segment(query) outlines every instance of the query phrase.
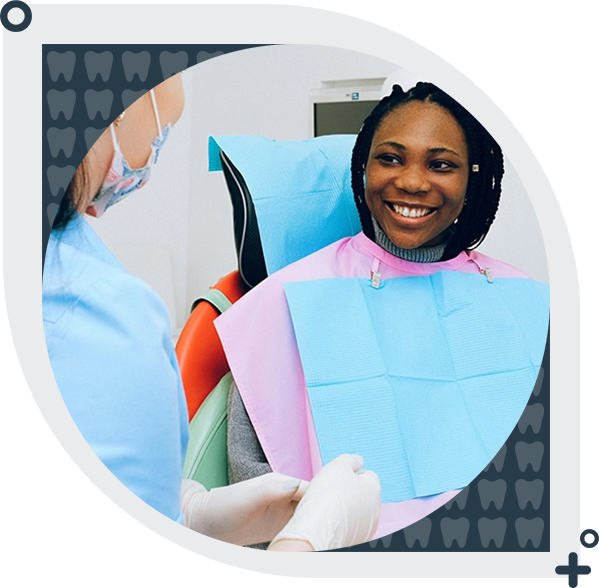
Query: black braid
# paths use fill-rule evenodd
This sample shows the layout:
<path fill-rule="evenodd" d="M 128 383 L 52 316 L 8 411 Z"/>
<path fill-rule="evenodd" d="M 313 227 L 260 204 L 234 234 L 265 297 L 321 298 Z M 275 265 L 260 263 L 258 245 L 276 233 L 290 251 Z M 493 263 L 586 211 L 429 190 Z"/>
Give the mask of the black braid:
<path fill-rule="evenodd" d="M 365 200 L 364 179 L 365 169 L 373 137 L 382 120 L 398 106 L 415 100 L 435 103 L 449 111 L 464 131 L 469 151 L 469 165 L 476 164 L 480 167 L 478 172 L 470 171 L 464 206 L 454 230 L 444 251 L 443 260 L 451 259 L 463 251 L 473 249 L 482 243 L 488 232 L 497 212 L 501 191 L 501 182 L 504 171 L 502 150 L 487 131 L 472 115 L 450 96 L 431 83 L 420 82 L 406 93 L 396 84 L 391 94 L 381 100 L 364 123 L 357 138 L 353 151 L 351 167 L 352 177 L 352 187 L 363 230 L 366 236 L 374 241 L 375 239 L 371 215 Z"/>

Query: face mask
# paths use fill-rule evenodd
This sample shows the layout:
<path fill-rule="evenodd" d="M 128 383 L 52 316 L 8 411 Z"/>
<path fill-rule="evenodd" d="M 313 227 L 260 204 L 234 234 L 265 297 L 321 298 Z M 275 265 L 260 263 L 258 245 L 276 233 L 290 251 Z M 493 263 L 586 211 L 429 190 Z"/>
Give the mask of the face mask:
<path fill-rule="evenodd" d="M 159 134 L 154 140 L 151 147 L 152 151 L 146 163 L 142 168 L 132 169 L 121 152 L 114 129 L 114 123 L 110 125 L 110 129 L 114 148 L 114 153 L 111 165 L 102 185 L 85 212 L 99 219 L 106 209 L 120 201 L 131 193 L 144 186 L 150 178 L 152 168 L 156 163 L 160 151 L 169 134 L 171 127 L 170 123 L 162 130 L 154 92 L 150 90 L 151 96 Z"/>

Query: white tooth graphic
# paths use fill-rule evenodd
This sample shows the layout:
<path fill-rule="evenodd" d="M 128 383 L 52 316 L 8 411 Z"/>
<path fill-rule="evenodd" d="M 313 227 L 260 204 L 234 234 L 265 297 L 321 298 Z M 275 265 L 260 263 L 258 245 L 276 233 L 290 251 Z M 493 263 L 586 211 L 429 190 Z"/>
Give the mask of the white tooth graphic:
<path fill-rule="evenodd" d="M 151 61 L 151 56 L 149 52 L 145 51 L 138 53 L 134 53 L 130 51 L 123 52 L 122 59 L 123 67 L 127 81 L 131 82 L 136 74 L 138 75 L 140 82 L 145 82 Z"/>
<path fill-rule="evenodd" d="M 544 377 L 544 370 L 542 366 L 541 366 L 539 370 L 539 374 L 532 393 L 533 393 L 534 396 L 538 396 L 540 394 L 543 381 Z"/>
<path fill-rule="evenodd" d="M 529 539 L 535 548 L 538 548 L 540 545 L 544 528 L 544 523 L 543 519 L 538 517 L 531 520 L 523 518 L 518 518 L 515 522 L 515 527 L 520 547 L 523 548 L 527 545 Z"/>
<path fill-rule="evenodd" d="M 104 120 L 109 120 L 113 98 L 113 94 L 111 90 L 95 91 L 90 89 L 85 92 L 84 97 L 87 109 L 88 116 L 90 120 L 94 120 L 99 112 Z"/>
<path fill-rule="evenodd" d="M 391 544 L 393 534 L 390 534 L 381 538 L 380 538 L 384 547 L 384 548 L 388 549 Z M 376 539 L 368 542 L 371 548 L 375 548 L 377 546 L 379 539 Z"/>
<path fill-rule="evenodd" d="M 507 522 L 505 518 L 491 519 L 483 517 L 478 521 L 478 528 L 481 539 L 481 544 L 486 550 L 489 546 L 492 540 L 497 548 L 501 548 L 503 544 L 504 539 L 507 528 Z"/>
<path fill-rule="evenodd" d="M 47 207 L 47 214 L 50 227 L 52 227 L 56 214 L 58 210 L 59 206 L 57 203 L 50 203 Z"/>
<path fill-rule="evenodd" d="M 76 100 L 76 94 L 74 90 L 70 89 L 62 92 L 53 89 L 47 92 L 47 100 L 51 116 L 53 120 L 57 120 L 61 112 L 62 112 L 66 120 L 70 120 L 72 116 Z"/>
<path fill-rule="evenodd" d="M 537 442 L 530 444 L 523 442 L 516 443 L 515 447 L 515 451 L 519 468 L 521 472 L 525 472 L 529 464 L 530 464 L 535 472 L 538 472 L 540 468 L 544 452 L 544 446 L 542 442 L 538 441 Z"/>
<path fill-rule="evenodd" d="M 526 509 L 529 502 L 530 502 L 534 509 L 538 510 L 541 504 L 544 490 L 544 485 L 543 481 L 539 479 L 531 481 L 527 481 L 522 479 L 518 479 L 515 484 L 515 489 L 519 506 L 522 510 Z"/>
<path fill-rule="evenodd" d="M 478 482 L 478 491 L 482 506 L 484 510 L 488 510 L 491 502 L 493 502 L 496 509 L 500 510 L 503 506 L 504 501 L 507 489 L 507 484 L 505 480 L 501 479 L 494 481 L 483 479 Z"/>
<path fill-rule="evenodd" d="M 63 129 L 52 127 L 47 130 L 47 138 L 49 145 L 51 154 L 54 158 L 58 156 L 61 150 L 64 152 L 65 157 L 70 158 L 72 154 L 74 145 L 76 138 L 76 130 L 71 127 Z"/>
<path fill-rule="evenodd" d="M 122 96 L 123 108 L 125 110 L 140 98 L 147 93 L 147 90 L 143 89 L 136 91 L 131 90 L 127 89 L 122 92 Z"/>
<path fill-rule="evenodd" d="M 59 193 L 61 189 L 64 191 L 68 185 L 75 172 L 75 168 L 72 166 L 60 167 L 52 165 L 47 168 L 47 176 L 51 191 L 53 196 L 55 196 Z"/>
<path fill-rule="evenodd" d="M 66 82 L 70 82 L 71 80 L 76 60 L 75 52 L 69 51 L 65 53 L 60 53 L 52 51 L 47 54 L 47 61 L 52 81 L 56 82 L 61 74 L 62 74 Z"/>
<path fill-rule="evenodd" d="M 99 129 L 92 127 L 87 127 L 84 133 L 84 136 L 88 152 L 91 148 L 106 129 L 108 127 L 103 127 Z"/>
<path fill-rule="evenodd" d="M 493 459 L 487 466 L 484 470 L 484 472 L 489 472 L 490 468 L 492 464 L 498 473 L 502 471 L 507 451 L 507 447 L 505 443 Z"/>
<path fill-rule="evenodd" d="M 538 403 L 533 405 L 527 405 L 518 423 L 518 427 L 521 433 L 525 433 L 529 426 L 535 434 L 538 434 L 541 428 L 544 412 L 544 408 L 542 404 Z"/>
<path fill-rule="evenodd" d="M 461 549 L 465 546 L 469 529 L 469 520 L 463 516 L 462 518 L 455 520 L 448 518 L 443 518 L 440 523 L 440 526 L 444 543 L 446 548 L 450 548 L 455 540 Z"/>
<path fill-rule="evenodd" d="M 96 53 L 92 51 L 87 51 L 84 57 L 84 60 L 89 80 L 93 82 L 99 74 L 104 82 L 108 81 L 110 74 L 113 61 L 113 54 L 109 51 L 105 51 L 100 53 Z"/>
<path fill-rule="evenodd" d="M 424 518 L 403 529 L 407 545 L 411 550 L 414 546 L 417 540 L 422 548 L 427 548 L 432 527 L 432 521 L 428 518 Z"/>
<path fill-rule="evenodd" d="M 468 497 L 469 491 L 469 485 L 461 491 L 461 492 L 448 502 L 445 504 L 445 508 L 450 511 L 454 504 L 458 505 L 459 510 L 463 510 L 465 508 Z"/>
<path fill-rule="evenodd" d="M 184 51 L 180 51 L 176 53 L 171 53 L 167 51 L 164 51 L 160 54 L 159 59 L 164 79 L 168 78 L 175 74 L 180 72 L 186 69 L 188 61 L 188 54 Z"/>
<path fill-rule="evenodd" d="M 197 55 L 197 63 L 200 63 L 218 56 L 224 54 L 224 52 L 222 51 L 216 51 L 212 53 L 205 51 L 200 51 Z"/>

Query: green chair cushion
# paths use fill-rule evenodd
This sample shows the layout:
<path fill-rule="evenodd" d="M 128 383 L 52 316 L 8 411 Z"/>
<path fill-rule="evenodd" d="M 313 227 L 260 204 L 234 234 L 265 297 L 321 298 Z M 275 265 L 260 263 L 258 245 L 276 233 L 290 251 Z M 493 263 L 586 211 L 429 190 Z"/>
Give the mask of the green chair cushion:
<path fill-rule="evenodd" d="M 189 426 L 190 433 L 187 456 L 184 464 L 183 477 L 197 481 L 208 489 L 228 485 L 227 434 L 227 406 L 229 390 L 232 382 L 232 375 L 229 371 L 221 380 L 204 401 L 196 413 Z"/>

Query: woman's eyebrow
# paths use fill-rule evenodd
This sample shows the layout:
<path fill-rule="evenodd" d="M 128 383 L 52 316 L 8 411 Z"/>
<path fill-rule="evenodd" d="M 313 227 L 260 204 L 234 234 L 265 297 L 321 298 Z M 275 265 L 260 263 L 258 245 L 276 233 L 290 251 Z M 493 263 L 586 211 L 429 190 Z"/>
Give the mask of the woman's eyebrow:
<path fill-rule="evenodd" d="M 428 153 L 434 154 L 445 153 L 451 153 L 459 157 L 463 157 L 459 153 L 449 148 L 443 147 L 437 147 L 428 149 Z M 377 148 L 386 147 L 391 147 L 400 150 L 405 150 L 407 149 L 405 145 L 392 141 L 388 141 L 380 143 L 376 146 Z"/>
<path fill-rule="evenodd" d="M 381 143 L 376 146 L 379 147 L 383 147 L 387 146 L 395 148 L 401 150 L 406 150 L 406 147 L 402 144 L 392 141 L 387 141 Z"/>
<path fill-rule="evenodd" d="M 442 147 L 438 147 L 436 148 L 432 148 L 427 151 L 432 154 L 445 153 L 451 153 L 459 157 L 461 157 L 461 155 L 457 152 L 451 149 Z"/>

